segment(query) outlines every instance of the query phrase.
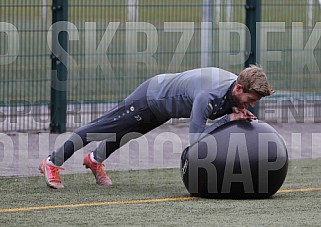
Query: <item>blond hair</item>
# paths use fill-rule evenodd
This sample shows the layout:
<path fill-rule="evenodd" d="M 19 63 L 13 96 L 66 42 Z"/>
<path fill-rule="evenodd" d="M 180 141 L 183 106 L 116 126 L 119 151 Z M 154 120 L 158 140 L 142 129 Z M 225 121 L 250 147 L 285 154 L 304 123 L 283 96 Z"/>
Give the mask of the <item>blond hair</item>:
<path fill-rule="evenodd" d="M 244 69 L 239 75 L 236 82 L 241 85 L 243 86 L 243 91 L 248 93 L 249 92 L 254 92 L 263 97 L 272 95 L 275 91 L 269 83 L 267 77 L 262 68 L 257 65 L 250 65 L 250 66 Z"/>

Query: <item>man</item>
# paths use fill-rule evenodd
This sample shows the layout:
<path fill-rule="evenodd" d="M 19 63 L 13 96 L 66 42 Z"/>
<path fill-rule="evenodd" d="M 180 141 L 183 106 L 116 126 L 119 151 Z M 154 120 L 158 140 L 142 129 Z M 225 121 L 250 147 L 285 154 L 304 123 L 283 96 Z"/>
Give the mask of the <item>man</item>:
<path fill-rule="evenodd" d="M 131 139 L 136 138 L 163 124 L 172 118 L 190 118 L 189 131 L 190 143 L 194 143 L 206 134 L 206 124 L 208 119 L 220 119 L 214 123 L 216 127 L 230 121 L 240 119 L 256 119 L 254 115 L 245 108 L 249 106 L 254 106 L 262 97 L 271 95 L 275 92 L 270 85 L 264 72 L 260 67 L 253 65 L 241 71 L 239 76 L 218 68 L 203 68 L 186 71 L 181 73 L 157 75 L 141 84 L 138 88 L 116 107 L 92 122 L 77 129 L 65 143 L 40 163 L 39 170 L 44 174 L 47 185 L 53 188 L 63 188 L 60 178 L 60 166 L 71 157 L 73 153 L 92 141 L 102 141 L 96 149 L 85 157 L 83 164 L 86 168 L 90 168 L 96 179 L 96 184 L 108 186 L 113 184 L 104 170 L 103 162 L 116 150 Z"/>

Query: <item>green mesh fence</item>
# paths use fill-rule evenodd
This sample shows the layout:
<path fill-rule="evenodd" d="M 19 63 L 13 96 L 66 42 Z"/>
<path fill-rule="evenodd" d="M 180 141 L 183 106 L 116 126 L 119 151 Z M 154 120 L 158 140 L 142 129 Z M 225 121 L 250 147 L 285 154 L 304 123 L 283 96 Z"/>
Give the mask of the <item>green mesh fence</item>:
<path fill-rule="evenodd" d="M 318 1 L 301 1 L 297 0 L 293 1 L 262 1 L 262 21 L 271 23 L 261 26 L 267 30 L 273 26 L 274 30 L 267 35 L 267 41 L 264 48 L 260 50 L 263 57 L 264 66 L 271 77 L 274 87 L 281 92 L 293 95 L 296 93 L 320 94 L 320 87 L 321 82 L 320 71 L 321 59 L 320 57 L 321 43 L 317 41 L 320 39 L 320 15 L 321 9 Z M 274 57 L 266 56 L 272 53 Z"/>
<path fill-rule="evenodd" d="M 244 66 L 246 49 L 242 39 L 245 33 L 246 0 L 212 0 L 205 8 L 203 0 L 182 1 L 172 0 L 157 1 L 151 0 L 120 0 L 116 1 L 94 0 L 68 0 L 69 36 L 74 35 L 68 42 L 68 54 L 74 63 L 69 65 L 67 91 L 67 125 L 70 130 L 94 119 L 103 112 L 115 105 L 143 81 L 158 73 L 175 72 L 205 66 L 216 66 L 238 73 Z M 52 23 L 52 0 L 1 0 L 0 5 L 1 30 L 0 35 L 0 127 L 2 131 L 17 131 L 48 130 L 50 122 L 51 50 L 51 34 L 49 30 Z M 320 25 L 320 6 L 318 1 L 308 1 L 290 0 L 279 1 L 261 0 L 261 23 L 260 30 L 265 34 L 258 37 L 260 45 L 257 50 L 260 57 L 258 61 L 265 69 L 278 93 L 267 100 L 272 100 L 266 105 L 261 105 L 260 113 L 264 119 L 278 119 L 284 116 L 284 111 L 276 109 L 285 103 L 295 110 L 302 107 L 309 112 L 306 116 L 314 117 L 318 114 L 315 103 L 320 99 Z M 17 56 L 7 55 L 15 49 L 10 45 L 14 32 L 18 33 L 19 52 Z M 303 100 L 304 106 L 297 106 L 296 100 Z M 234 32 L 228 32 L 231 25 Z"/>
<path fill-rule="evenodd" d="M 186 3 L 179 1 L 139 1 L 139 6 L 133 6 L 136 16 L 129 16 L 130 7 L 126 1 L 90 1 L 69 1 L 69 20 L 77 27 L 80 37 L 78 42 L 70 42 L 70 53 L 74 58 L 80 70 L 74 74 L 70 76 L 71 82 L 69 95 L 70 99 L 93 102 L 117 101 L 124 98 L 141 82 L 155 74 L 183 70 L 199 66 L 200 52 L 199 25 L 201 17 L 202 1 L 190 1 Z M 102 51 L 89 52 L 85 50 L 86 42 L 95 43 Z M 113 22 L 114 24 L 113 34 L 107 32 Z M 181 49 L 176 50 L 178 42 L 183 45 Z M 183 32 L 186 40 L 180 41 Z M 179 64 L 171 63 L 175 52 L 174 60 Z M 112 40 L 107 43 L 104 38 Z M 171 28 L 178 25 L 178 28 Z M 87 23 L 94 22 L 94 24 Z"/>
<path fill-rule="evenodd" d="M 20 1 L 2 0 L 0 3 L 0 21 L 1 25 L 0 38 L 0 100 L 1 116 L 0 127 L 2 131 L 39 130 L 48 128 L 49 117 L 48 112 L 48 107 L 50 99 L 50 50 L 47 44 L 47 31 L 51 24 L 51 1 L 42 1 L 36 0 Z M 18 52 L 16 53 L 12 48 L 18 48 Z M 17 42 L 10 42 L 18 38 Z"/>
<path fill-rule="evenodd" d="M 321 42 L 320 18 L 321 6 L 319 2 L 311 0 L 303 1 L 296 0 L 292 1 L 274 1 L 263 0 L 261 5 L 262 11 L 262 22 L 266 22 L 261 27 L 262 32 L 265 36 L 261 35 L 261 44 L 259 50 L 261 57 L 260 62 L 266 70 L 274 87 L 278 91 L 275 95 L 268 97 L 261 107 L 260 115 L 262 119 L 272 122 L 279 122 L 286 123 L 292 121 L 299 122 L 314 121 L 315 123 L 320 122 L 321 118 L 320 104 L 321 92 L 320 88 L 321 80 L 320 72 L 321 60 L 320 49 L 321 51 Z"/>

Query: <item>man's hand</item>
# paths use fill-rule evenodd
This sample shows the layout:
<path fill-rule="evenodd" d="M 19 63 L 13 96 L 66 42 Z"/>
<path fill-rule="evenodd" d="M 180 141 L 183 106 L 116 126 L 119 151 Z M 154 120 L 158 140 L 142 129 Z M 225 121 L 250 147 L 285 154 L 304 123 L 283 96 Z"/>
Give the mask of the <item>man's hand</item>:
<path fill-rule="evenodd" d="M 245 119 L 257 120 L 255 119 L 257 119 L 255 115 L 248 110 L 246 109 L 241 109 L 234 107 L 233 108 L 233 112 L 234 113 L 230 114 L 230 121 Z"/>

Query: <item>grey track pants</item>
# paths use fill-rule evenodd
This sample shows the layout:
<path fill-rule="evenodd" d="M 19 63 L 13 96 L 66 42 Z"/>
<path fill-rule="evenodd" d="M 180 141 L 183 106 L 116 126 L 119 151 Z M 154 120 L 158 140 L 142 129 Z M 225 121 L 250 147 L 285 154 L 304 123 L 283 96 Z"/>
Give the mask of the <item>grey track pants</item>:
<path fill-rule="evenodd" d="M 94 157 L 98 162 L 102 162 L 106 159 L 116 150 L 130 140 L 138 137 L 146 133 L 168 121 L 169 119 L 155 116 L 150 109 L 148 105 L 146 96 L 149 80 L 147 80 L 136 89 L 133 93 L 111 110 L 105 113 L 97 119 L 75 130 L 74 132 L 65 143 L 51 154 L 51 161 L 56 165 L 60 166 L 74 154 L 74 152 L 85 146 L 92 141 L 102 141 L 94 152 Z"/>

